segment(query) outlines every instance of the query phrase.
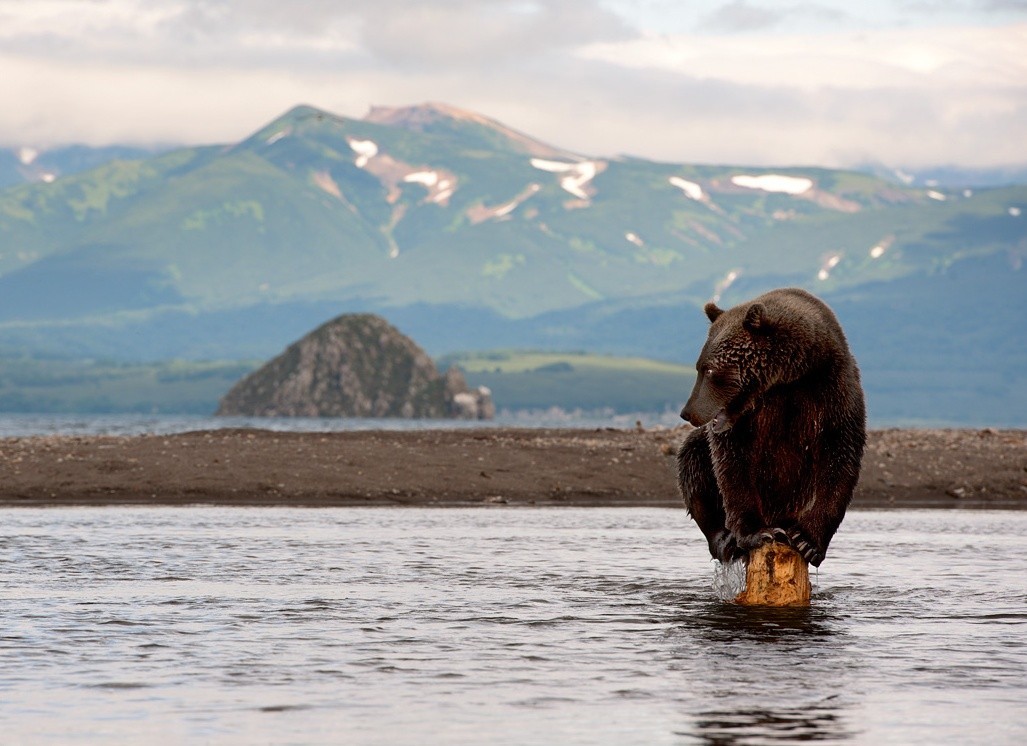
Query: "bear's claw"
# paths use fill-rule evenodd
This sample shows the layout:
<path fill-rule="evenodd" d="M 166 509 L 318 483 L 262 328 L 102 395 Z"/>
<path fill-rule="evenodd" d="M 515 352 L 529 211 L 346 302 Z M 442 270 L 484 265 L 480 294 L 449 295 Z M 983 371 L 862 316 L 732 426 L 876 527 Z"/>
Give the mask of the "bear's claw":
<path fill-rule="evenodd" d="M 738 545 L 741 549 L 749 551 L 778 540 L 773 529 L 764 529 L 742 537 L 736 541 Z"/>
<path fill-rule="evenodd" d="M 794 548 L 807 562 L 817 568 L 822 562 L 824 558 L 824 554 L 815 546 L 796 528 L 792 528 L 787 532 L 788 544 Z"/>
<path fill-rule="evenodd" d="M 784 529 L 777 527 L 765 529 L 737 538 L 727 531 L 722 531 L 716 535 L 711 543 L 711 554 L 723 562 L 747 556 L 749 552 L 761 546 L 776 542 L 790 546 L 798 552 L 806 562 L 817 568 L 822 562 L 825 555 L 797 528 Z"/>

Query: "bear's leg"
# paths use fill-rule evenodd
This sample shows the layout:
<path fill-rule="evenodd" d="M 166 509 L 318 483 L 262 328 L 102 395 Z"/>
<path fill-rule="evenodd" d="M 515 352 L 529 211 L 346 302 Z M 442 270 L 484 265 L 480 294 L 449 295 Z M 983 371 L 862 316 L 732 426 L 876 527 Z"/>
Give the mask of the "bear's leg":
<path fill-rule="evenodd" d="M 717 483 L 722 496 L 725 515 L 725 526 L 734 538 L 740 554 L 744 556 L 757 547 L 781 539 L 784 535 L 782 531 L 769 525 L 763 515 L 762 502 L 755 484 L 751 468 L 752 455 L 728 439 L 718 439 L 716 443 L 717 453 Z"/>
<path fill-rule="evenodd" d="M 860 431 L 854 436 L 845 437 L 845 430 L 840 436 L 827 438 L 821 446 L 816 463 L 824 465 L 813 473 L 813 491 L 817 498 L 799 512 L 796 526 L 788 526 L 789 542 L 813 567 L 819 567 L 825 557 L 828 546 L 842 521 L 858 481 L 865 436 Z"/>
<path fill-rule="evenodd" d="M 709 446 L 704 429 L 697 429 L 688 435 L 680 448 L 677 456 L 679 485 L 687 510 L 707 539 L 711 556 L 726 563 L 740 554 L 731 533 L 725 527 L 725 515 L 722 497 L 716 483 Z"/>
<path fill-rule="evenodd" d="M 813 567 L 819 567 L 826 555 L 827 547 L 841 523 L 855 487 L 855 480 L 844 480 L 820 487 L 817 498 L 813 504 L 799 516 L 798 524 L 788 528 L 789 542 Z"/>

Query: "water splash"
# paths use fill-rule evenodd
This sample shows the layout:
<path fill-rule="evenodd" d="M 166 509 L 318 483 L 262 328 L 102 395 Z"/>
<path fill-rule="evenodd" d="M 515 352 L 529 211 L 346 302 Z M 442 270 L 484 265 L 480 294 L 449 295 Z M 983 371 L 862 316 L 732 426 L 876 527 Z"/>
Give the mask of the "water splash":
<path fill-rule="evenodd" d="M 726 564 L 713 559 L 714 571 L 712 585 L 713 591 L 717 598 L 723 601 L 732 601 L 745 590 L 747 582 L 747 570 L 745 561 L 739 559 Z M 813 572 L 810 576 L 811 589 L 815 594 L 819 589 L 819 568 L 812 568 Z"/>
<path fill-rule="evenodd" d="M 723 563 L 718 560 L 714 560 L 713 590 L 718 599 L 725 601 L 732 601 L 746 589 L 746 566 L 744 561 L 738 560 L 727 563 Z"/>

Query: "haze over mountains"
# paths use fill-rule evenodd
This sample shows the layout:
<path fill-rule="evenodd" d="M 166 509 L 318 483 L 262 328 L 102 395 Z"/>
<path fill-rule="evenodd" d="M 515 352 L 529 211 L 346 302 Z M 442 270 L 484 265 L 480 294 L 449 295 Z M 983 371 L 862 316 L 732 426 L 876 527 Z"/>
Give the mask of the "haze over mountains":
<path fill-rule="evenodd" d="M 346 311 L 379 312 L 434 355 L 502 347 L 577 349 L 691 362 L 700 348 L 707 324 L 699 308 L 713 296 L 727 306 L 775 286 L 799 285 L 819 294 L 836 308 L 863 367 L 873 415 L 889 420 L 1023 422 L 1027 404 L 1027 269 L 1027 185 L 979 189 L 908 186 L 860 172 L 810 168 L 775 169 L 660 163 L 628 157 L 597 157 L 550 146 L 481 115 L 438 104 L 375 109 L 363 120 L 347 119 L 299 105 L 238 144 L 176 149 L 145 158 L 129 151 L 93 169 L 0 191 L 0 354 L 132 359 L 266 359 L 326 320 Z"/>
<path fill-rule="evenodd" d="M 124 160 L 146 158 L 171 147 L 144 148 L 122 145 L 116 145 L 96 147 L 83 145 L 70 145 L 41 150 L 30 146 L 11 148 L 0 148 L 0 189 L 21 184 L 38 182 L 49 183 L 61 177 L 89 170 L 113 160 Z"/>

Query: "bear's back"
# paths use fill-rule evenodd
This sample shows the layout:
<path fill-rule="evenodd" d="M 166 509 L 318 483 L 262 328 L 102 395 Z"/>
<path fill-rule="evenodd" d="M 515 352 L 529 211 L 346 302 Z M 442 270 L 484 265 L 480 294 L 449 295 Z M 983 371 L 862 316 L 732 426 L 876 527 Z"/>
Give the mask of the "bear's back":
<path fill-rule="evenodd" d="M 849 348 L 848 342 L 840 323 L 831 308 L 821 300 L 802 288 L 782 288 L 770 291 L 756 298 L 751 302 L 763 304 L 776 319 L 779 327 L 786 327 L 802 339 L 803 344 L 824 362 L 841 369 L 837 372 L 847 378 L 842 369 L 854 375 L 854 379 L 846 384 L 860 386 L 858 368 Z"/>

